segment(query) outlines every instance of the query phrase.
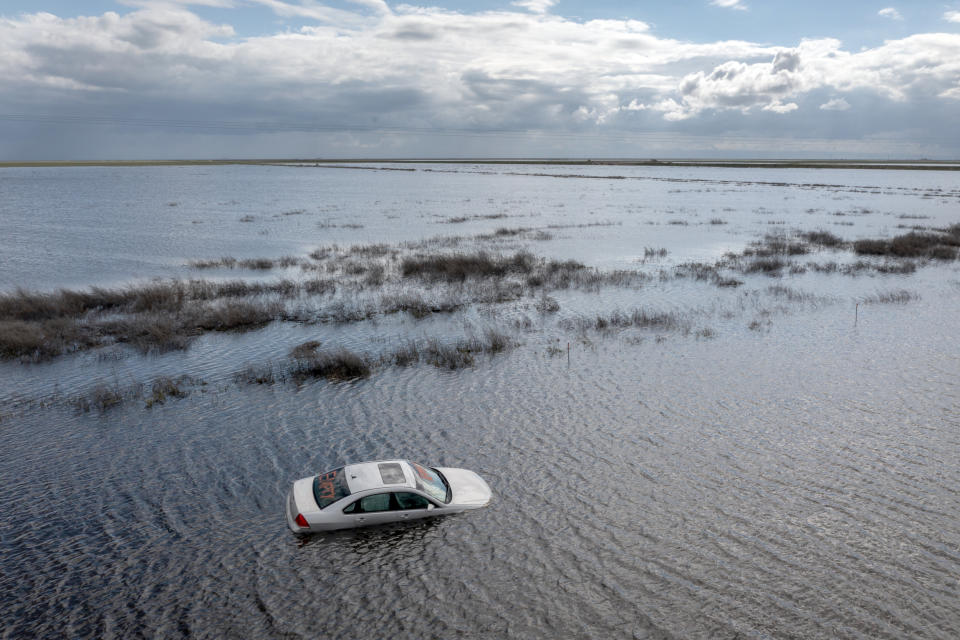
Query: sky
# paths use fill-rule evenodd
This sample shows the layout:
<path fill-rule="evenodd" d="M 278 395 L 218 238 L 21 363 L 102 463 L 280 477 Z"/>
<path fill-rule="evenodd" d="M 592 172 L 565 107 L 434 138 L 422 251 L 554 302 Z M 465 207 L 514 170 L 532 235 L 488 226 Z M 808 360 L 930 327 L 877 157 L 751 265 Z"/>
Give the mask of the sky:
<path fill-rule="evenodd" d="M 877 159 L 960 159 L 960 0 L 901 2 L 857 0 L 675 0 L 670 2 L 637 0 L 439 0 L 425 4 L 367 0 L 0 0 L 0 161 L 208 158 L 662 158 L 681 157 Z"/>

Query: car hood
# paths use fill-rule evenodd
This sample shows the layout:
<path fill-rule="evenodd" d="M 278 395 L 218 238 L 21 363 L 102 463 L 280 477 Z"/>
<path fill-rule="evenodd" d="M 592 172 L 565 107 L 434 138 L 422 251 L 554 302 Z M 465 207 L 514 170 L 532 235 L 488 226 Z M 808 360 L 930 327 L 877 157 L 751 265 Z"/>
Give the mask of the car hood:
<path fill-rule="evenodd" d="M 476 473 L 466 469 L 437 467 L 450 485 L 452 494 L 451 505 L 485 506 L 490 500 L 492 496 L 491 490 L 485 481 Z"/>

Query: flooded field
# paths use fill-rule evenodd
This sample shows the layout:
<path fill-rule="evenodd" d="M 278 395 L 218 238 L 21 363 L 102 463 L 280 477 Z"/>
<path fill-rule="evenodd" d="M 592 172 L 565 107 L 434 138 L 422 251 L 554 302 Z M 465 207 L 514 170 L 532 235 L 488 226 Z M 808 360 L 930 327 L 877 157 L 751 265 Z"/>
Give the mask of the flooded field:
<path fill-rule="evenodd" d="M 960 189 L 954 172 L 945 171 L 373 163 L 353 166 L 83 167 L 1 169 L 0 410 L 2 637 L 81 637 L 952 638 L 960 634 L 960 350 L 955 339 L 960 315 Z M 393 457 L 474 469 L 488 480 L 495 498 L 487 509 L 417 524 L 297 538 L 284 527 L 283 500 L 292 480 L 348 462 Z"/>

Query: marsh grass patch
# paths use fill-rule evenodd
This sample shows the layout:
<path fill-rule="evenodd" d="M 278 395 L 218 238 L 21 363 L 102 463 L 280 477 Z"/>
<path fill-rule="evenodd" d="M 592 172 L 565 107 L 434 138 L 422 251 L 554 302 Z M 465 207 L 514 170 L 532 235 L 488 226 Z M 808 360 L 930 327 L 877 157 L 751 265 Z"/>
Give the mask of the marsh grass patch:
<path fill-rule="evenodd" d="M 853 242 L 853 251 L 859 255 L 882 256 L 897 258 L 925 258 L 937 260 L 956 260 L 960 244 L 960 225 L 954 225 L 938 232 L 911 232 L 888 239 L 863 239 Z"/>
<path fill-rule="evenodd" d="M 150 408 L 156 405 L 165 403 L 167 399 L 172 398 L 178 399 L 187 397 L 189 394 L 189 385 L 194 381 L 188 376 L 181 376 L 177 378 L 163 377 L 155 379 L 150 388 L 150 393 L 145 401 L 145 407 Z"/>
<path fill-rule="evenodd" d="M 295 358 L 290 373 L 294 380 L 303 381 L 312 378 L 324 378 L 334 380 L 351 380 L 369 377 L 372 370 L 371 363 L 367 357 L 342 347 L 329 351 L 314 351 L 310 354 Z"/>
<path fill-rule="evenodd" d="M 240 371 L 236 372 L 233 376 L 234 383 L 240 385 L 271 385 L 275 383 L 277 379 L 272 365 L 250 365 Z"/>
<path fill-rule="evenodd" d="M 845 247 L 847 243 L 840 237 L 828 231 L 822 230 L 814 230 L 816 231 L 802 232 L 799 236 L 811 244 L 824 247 L 833 248 Z"/>
<path fill-rule="evenodd" d="M 674 312 L 657 312 L 639 308 L 626 312 L 617 310 L 607 314 L 599 314 L 591 316 L 583 315 L 562 319 L 559 324 L 563 328 L 583 333 L 590 331 L 603 332 L 631 328 L 689 333 L 691 325 L 690 316 Z"/>
<path fill-rule="evenodd" d="M 401 262 L 401 275 L 406 278 L 419 278 L 431 280 L 442 280 L 450 282 L 461 282 L 469 278 L 501 278 L 511 274 L 527 274 L 532 272 L 538 261 L 530 252 L 519 252 L 507 256 L 480 251 L 473 253 L 456 253 L 406 257 Z"/>
<path fill-rule="evenodd" d="M 919 299 L 919 295 L 913 292 L 904 289 L 879 292 L 872 295 L 864 297 L 858 299 L 858 303 L 866 305 L 875 304 L 906 304 L 912 301 Z"/>

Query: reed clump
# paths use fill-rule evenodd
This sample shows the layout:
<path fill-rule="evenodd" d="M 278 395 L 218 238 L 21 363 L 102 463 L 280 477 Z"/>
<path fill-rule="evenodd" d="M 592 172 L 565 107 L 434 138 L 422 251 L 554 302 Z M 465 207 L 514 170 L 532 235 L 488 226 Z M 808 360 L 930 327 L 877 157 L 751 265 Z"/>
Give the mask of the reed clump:
<path fill-rule="evenodd" d="M 95 409 L 101 413 L 122 405 L 125 399 L 125 395 L 118 385 L 108 385 L 104 383 L 99 383 L 93 387 L 88 394 L 75 397 L 71 402 L 76 409 L 81 412 L 87 413 Z"/>
<path fill-rule="evenodd" d="M 37 322 L 29 322 L 18 320 L 0 320 L 0 358 L 9 359 L 18 358 L 25 361 L 43 361 L 62 354 L 90 348 L 100 343 L 100 336 L 96 328 L 82 323 L 78 323 L 66 318 L 54 318 Z"/>
<path fill-rule="evenodd" d="M 747 273 L 764 273 L 772 276 L 779 275 L 782 269 L 788 266 L 789 262 L 777 257 L 764 257 L 752 261 L 747 264 L 743 270 Z"/>
<path fill-rule="evenodd" d="M 255 366 L 251 365 L 233 375 L 234 383 L 238 384 L 259 385 L 273 385 L 276 381 L 276 377 L 272 366 Z"/>
<path fill-rule="evenodd" d="M 759 258 L 767 258 L 773 256 L 782 256 L 786 255 L 793 256 L 805 254 L 809 252 L 809 248 L 806 244 L 789 239 L 781 235 L 766 235 L 762 241 L 754 244 L 743 251 L 744 256 L 755 256 Z"/>
<path fill-rule="evenodd" d="M 469 278 L 502 278 L 509 274 L 524 274 L 532 272 L 538 260 L 529 252 L 519 252 L 510 256 L 494 255 L 480 251 L 475 253 L 458 253 L 408 257 L 401 261 L 401 276 L 408 278 L 419 278 L 431 280 L 441 280 L 451 282 L 461 282 Z"/>
<path fill-rule="evenodd" d="M 866 239 L 858 240 L 853 243 L 854 252 L 859 255 L 886 256 L 898 258 L 926 258 L 938 260 L 956 260 L 960 244 L 960 225 L 954 225 L 940 232 L 929 233 L 919 232 L 912 232 L 887 239 Z"/>
<path fill-rule="evenodd" d="M 294 380 L 301 381 L 312 378 L 325 378 L 335 380 L 348 380 L 366 378 L 371 374 L 372 369 L 369 359 L 365 356 L 342 347 L 331 351 L 318 351 L 314 349 L 308 355 L 304 349 L 300 355 L 295 357 L 295 361 L 290 372 Z"/>
<path fill-rule="evenodd" d="M 839 248 L 845 246 L 846 242 L 838 236 L 827 231 L 821 230 L 803 232 L 799 236 L 811 244 L 831 248 Z"/>
<path fill-rule="evenodd" d="M 442 342 L 436 338 L 429 339 L 426 345 L 420 351 L 425 361 L 439 368 L 454 370 L 474 365 L 476 356 L 483 354 L 497 354 L 513 347 L 515 343 L 509 335 L 499 330 L 487 328 L 481 336 L 471 336 L 452 342 Z"/>
<path fill-rule="evenodd" d="M 906 304 L 920 297 L 916 294 L 908 290 L 903 289 L 897 290 L 876 293 L 876 294 L 859 299 L 860 304 Z"/>
<path fill-rule="evenodd" d="M 21 290 L 0 296 L 0 358 L 37 361 L 114 342 L 127 343 L 144 352 L 184 349 L 193 338 L 207 331 L 243 331 L 259 327 L 283 314 L 283 304 L 278 300 L 240 299 L 261 294 L 275 294 L 281 297 L 289 297 L 299 292 L 299 285 L 287 279 L 271 283 L 184 281 L 156 282 L 114 290 L 94 288 L 84 291 L 61 290 L 49 293 L 38 293 Z"/>
<path fill-rule="evenodd" d="M 283 304 L 277 301 L 260 301 L 228 300 L 215 305 L 203 307 L 188 315 L 183 322 L 188 326 L 192 325 L 204 331 L 246 331 L 261 327 L 280 315 L 284 308 Z"/>
<path fill-rule="evenodd" d="M 665 331 L 681 331 L 685 333 L 689 332 L 691 323 L 688 317 L 675 312 L 655 312 L 640 308 L 636 308 L 629 312 L 615 311 L 609 314 L 599 314 L 595 316 L 581 316 L 563 319 L 560 323 L 561 327 L 578 331 L 582 333 L 591 330 L 599 332 L 629 328 L 651 329 Z"/>
<path fill-rule="evenodd" d="M 168 398 L 186 398 L 189 394 L 189 390 L 188 386 L 193 380 L 187 376 L 180 376 L 179 378 L 161 377 L 156 379 L 151 386 L 150 395 L 146 398 L 145 407 L 150 408 L 159 404 L 164 404 Z"/>

